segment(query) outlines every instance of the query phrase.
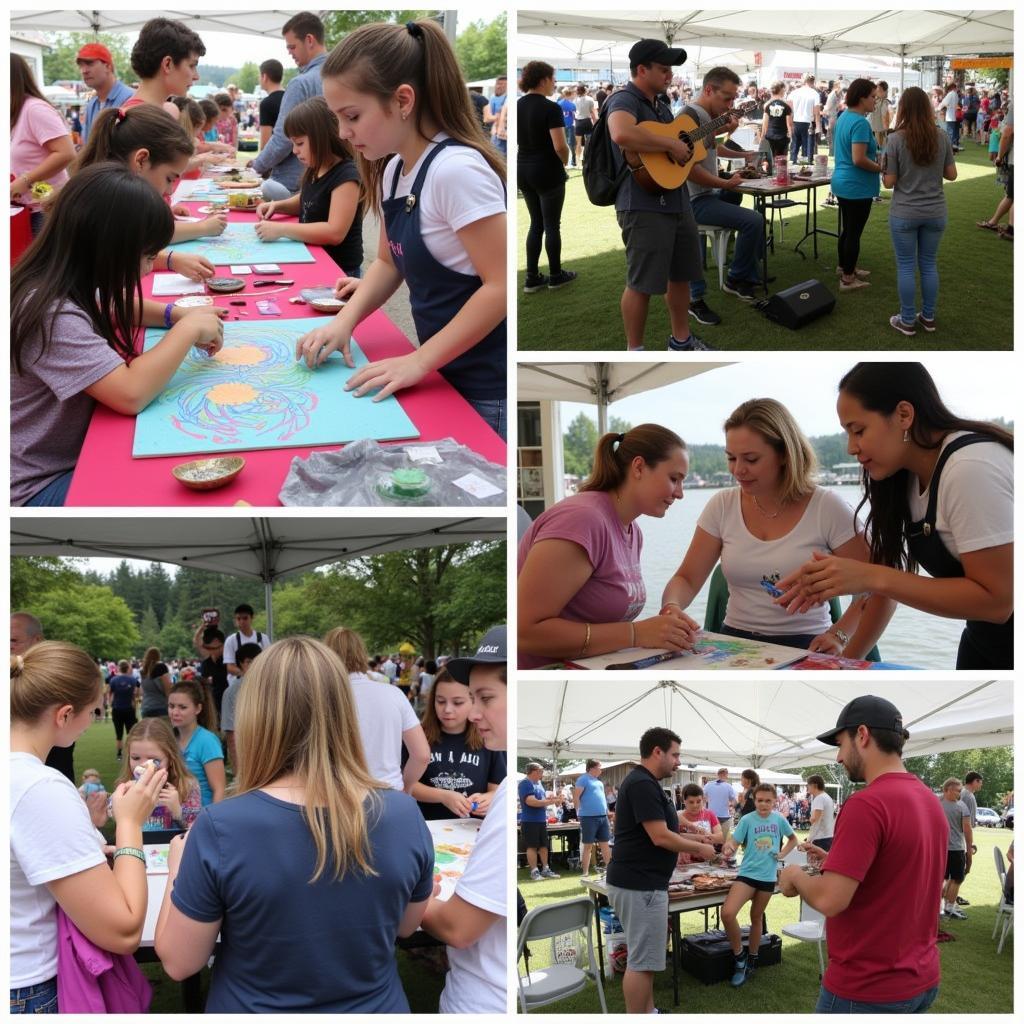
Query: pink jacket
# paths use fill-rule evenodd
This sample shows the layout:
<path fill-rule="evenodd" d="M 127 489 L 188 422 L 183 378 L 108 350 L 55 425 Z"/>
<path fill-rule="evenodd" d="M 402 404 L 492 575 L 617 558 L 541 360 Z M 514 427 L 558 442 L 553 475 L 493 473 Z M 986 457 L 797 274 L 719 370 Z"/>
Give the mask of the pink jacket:
<path fill-rule="evenodd" d="M 58 961 L 57 982 L 59 1013 L 147 1013 L 152 999 L 151 987 L 133 958 L 126 954 L 112 954 L 99 948 L 85 936 L 58 906 L 56 910 L 58 925 Z"/>

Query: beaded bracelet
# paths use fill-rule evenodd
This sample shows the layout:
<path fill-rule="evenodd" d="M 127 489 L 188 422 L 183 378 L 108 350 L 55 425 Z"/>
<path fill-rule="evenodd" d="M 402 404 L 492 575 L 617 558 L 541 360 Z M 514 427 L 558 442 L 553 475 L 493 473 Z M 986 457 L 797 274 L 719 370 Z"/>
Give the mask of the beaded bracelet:
<path fill-rule="evenodd" d="M 174 303 L 168 303 L 165 305 L 164 316 L 164 323 L 166 328 L 169 329 L 173 326 L 172 315 L 172 311 L 174 307 Z"/>
<path fill-rule="evenodd" d="M 113 854 L 113 861 L 122 856 L 131 856 L 136 858 L 146 864 L 146 857 L 143 849 L 132 847 L 120 847 Z"/>
<path fill-rule="evenodd" d="M 167 253 L 166 267 L 167 271 L 171 271 L 172 253 L 169 249 Z"/>

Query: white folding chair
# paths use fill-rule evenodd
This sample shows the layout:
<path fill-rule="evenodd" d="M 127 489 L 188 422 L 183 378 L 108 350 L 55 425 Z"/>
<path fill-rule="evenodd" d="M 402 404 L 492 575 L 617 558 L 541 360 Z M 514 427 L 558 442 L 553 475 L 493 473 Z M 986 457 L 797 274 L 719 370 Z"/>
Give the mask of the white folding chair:
<path fill-rule="evenodd" d="M 823 976 L 825 968 L 824 951 L 824 940 L 825 918 L 822 914 L 801 899 L 800 908 L 800 917 L 797 923 L 783 926 L 782 931 L 783 935 L 795 938 L 803 942 L 816 942 L 819 962 L 819 981 Z"/>
<path fill-rule="evenodd" d="M 729 241 L 734 229 L 720 226 L 698 224 L 698 234 L 702 239 L 702 248 L 704 237 L 711 245 L 712 254 L 718 269 L 720 291 L 724 287 L 725 271 Z"/>
<path fill-rule="evenodd" d="M 525 975 L 516 967 L 521 1010 L 526 1014 L 530 1009 L 556 1002 L 583 990 L 592 981 L 596 984 L 602 1013 L 608 1013 L 599 970 L 594 953 L 592 930 L 594 919 L 594 905 L 589 897 L 582 896 L 571 900 L 540 906 L 530 911 L 519 926 L 518 937 L 517 962 L 522 959 L 526 943 L 571 934 L 582 940 L 577 949 L 574 963 L 555 963 L 547 967 L 531 970 L 527 961 Z"/>
<path fill-rule="evenodd" d="M 1006 938 L 1012 929 L 1013 919 L 1013 904 L 1008 904 L 1005 899 L 1006 868 L 1002 852 L 998 847 L 994 847 L 994 857 L 1000 888 L 1000 900 L 997 910 L 992 938 L 995 938 L 997 931 L 1001 931 L 997 948 L 997 954 L 1001 952 Z"/>

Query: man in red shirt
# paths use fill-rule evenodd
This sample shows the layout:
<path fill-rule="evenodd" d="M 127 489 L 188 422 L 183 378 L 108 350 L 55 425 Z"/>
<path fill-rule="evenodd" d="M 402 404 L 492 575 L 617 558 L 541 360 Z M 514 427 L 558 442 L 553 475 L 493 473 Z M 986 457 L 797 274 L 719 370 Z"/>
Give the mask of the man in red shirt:
<path fill-rule="evenodd" d="M 898 709 L 883 697 L 863 696 L 851 701 L 841 712 L 835 728 L 817 737 L 821 742 L 838 747 L 837 761 L 845 767 L 851 781 L 868 783 L 846 801 L 835 827 L 833 844 L 827 853 L 809 843 L 803 845 L 812 863 L 819 863 L 823 873 L 812 877 L 796 864 L 783 869 L 778 883 L 785 896 L 799 896 L 825 916 L 829 959 L 815 1011 L 820 1013 L 925 1012 L 937 998 L 941 967 L 936 942 L 939 905 L 946 860 L 947 822 L 934 796 L 918 777 L 906 771 L 901 758 L 904 741 L 909 738 Z"/>

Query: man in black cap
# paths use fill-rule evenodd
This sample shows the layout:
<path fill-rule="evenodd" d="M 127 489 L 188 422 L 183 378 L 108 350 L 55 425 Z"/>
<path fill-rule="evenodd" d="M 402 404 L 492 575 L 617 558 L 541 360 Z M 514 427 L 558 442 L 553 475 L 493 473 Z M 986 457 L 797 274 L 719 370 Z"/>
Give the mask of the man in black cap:
<path fill-rule="evenodd" d="M 685 186 L 655 195 L 643 190 L 630 174 L 619 188 L 615 202 L 616 213 L 626 250 L 627 282 L 621 302 L 627 348 L 632 351 L 643 349 L 646 322 L 651 295 L 664 295 L 669 311 L 671 330 L 667 348 L 679 351 L 705 350 L 707 346 L 690 333 L 688 317 L 690 301 L 689 281 L 700 278 L 702 273 L 697 228 Z M 661 98 L 672 81 L 672 67 L 686 62 L 686 51 L 652 39 L 642 39 L 629 52 L 631 80 L 623 89 L 612 94 L 605 103 L 609 135 L 617 147 L 640 152 L 664 152 L 682 165 L 692 157 L 692 145 L 679 139 L 653 135 L 640 126 L 646 121 L 671 122 L 673 118 L 670 108 Z"/>
<path fill-rule="evenodd" d="M 837 762 L 843 764 L 852 782 L 866 782 L 867 786 L 847 799 L 836 822 L 832 846 L 827 853 L 808 843 L 802 845 L 811 863 L 820 865 L 822 873 L 812 877 L 796 864 L 785 868 L 778 879 L 785 896 L 798 896 L 825 916 L 829 959 L 816 1008 L 819 1013 L 925 1012 L 937 997 L 941 967 L 936 943 L 939 903 L 946 863 L 947 822 L 936 798 L 917 776 L 905 771 L 901 754 L 908 735 L 899 711 L 890 701 L 871 695 L 852 700 L 841 712 L 835 728 L 817 737 L 823 743 L 838 747 Z"/>

